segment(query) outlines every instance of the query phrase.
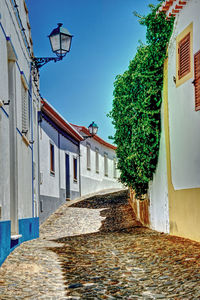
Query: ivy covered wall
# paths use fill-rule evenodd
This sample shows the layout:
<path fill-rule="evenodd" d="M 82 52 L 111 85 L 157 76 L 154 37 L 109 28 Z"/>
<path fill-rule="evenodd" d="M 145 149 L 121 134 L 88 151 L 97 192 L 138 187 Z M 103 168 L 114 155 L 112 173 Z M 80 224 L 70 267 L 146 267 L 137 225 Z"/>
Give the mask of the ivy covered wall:
<path fill-rule="evenodd" d="M 147 191 L 149 181 L 152 180 L 157 164 L 159 151 L 160 133 L 160 111 L 162 99 L 163 75 L 163 67 L 166 56 L 168 43 L 173 29 L 173 18 L 167 21 L 164 13 L 156 14 L 160 3 L 157 7 L 150 5 L 151 12 L 146 16 L 138 16 L 140 24 L 147 26 L 146 39 L 146 44 L 140 44 L 138 48 L 135 56 L 129 65 L 128 70 L 121 75 L 118 75 L 114 84 L 114 96 L 112 109 L 109 115 L 112 119 L 116 131 L 113 139 L 117 147 L 118 167 L 121 172 L 121 182 L 135 190 L 137 197 L 141 198 Z"/>

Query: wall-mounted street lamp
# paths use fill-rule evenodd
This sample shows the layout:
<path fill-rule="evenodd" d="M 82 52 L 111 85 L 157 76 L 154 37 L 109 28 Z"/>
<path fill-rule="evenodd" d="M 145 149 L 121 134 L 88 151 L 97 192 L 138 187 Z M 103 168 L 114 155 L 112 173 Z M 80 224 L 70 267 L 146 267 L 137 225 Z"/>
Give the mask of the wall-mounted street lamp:
<path fill-rule="evenodd" d="M 57 62 L 58 61 L 62 60 L 65 55 L 70 51 L 72 38 L 73 37 L 69 32 L 67 29 L 62 27 L 63 24 L 62 23 L 58 23 L 58 27 L 54 29 L 53 30 L 49 36 L 48 35 L 49 38 L 52 50 L 56 55 L 56 57 L 42 57 L 38 58 L 34 57 L 33 59 L 33 63 L 36 68 L 38 69 L 40 68 L 47 63 L 51 61 Z"/>
<path fill-rule="evenodd" d="M 98 127 L 94 122 L 94 120 L 88 127 L 88 128 L 90 135 L 91 136 L 83 136 L 84 140 L 88 138 L 91 138 L 96 135 L 98 131 Z"/>

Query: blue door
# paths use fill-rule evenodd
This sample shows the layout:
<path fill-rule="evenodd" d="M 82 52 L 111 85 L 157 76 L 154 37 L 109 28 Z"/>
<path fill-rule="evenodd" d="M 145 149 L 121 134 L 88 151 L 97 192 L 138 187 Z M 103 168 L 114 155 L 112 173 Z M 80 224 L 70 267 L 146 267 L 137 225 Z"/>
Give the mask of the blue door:
<path fill-rule="evenodd" d="M 70 168 L 69 155 L 67 154 L 65 154 L 65 158 L 66 172 L 66 198 L 70 198 Z"/>

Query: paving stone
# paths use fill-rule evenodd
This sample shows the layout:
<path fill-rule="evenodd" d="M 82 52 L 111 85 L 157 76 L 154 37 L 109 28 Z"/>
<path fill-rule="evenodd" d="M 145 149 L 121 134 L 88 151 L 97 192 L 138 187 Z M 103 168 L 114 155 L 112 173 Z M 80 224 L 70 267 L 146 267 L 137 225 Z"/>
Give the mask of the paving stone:
<path fill-rule="evenodd" d="M 23 243 L 10 254 L 0 269 L 0 300 L 15 299 L 43 299 L 47 300 L 68 299 L 125 299 L 129 300 L 134 299 L 200 299 L 200 244 L 192 241 L 159 233 L 142 227 L 135 217 L 127 201 L 127 192 L 106 195 L 102 194 L 85 199 L 66 203 L 41 226 L 39 239 Z"/>

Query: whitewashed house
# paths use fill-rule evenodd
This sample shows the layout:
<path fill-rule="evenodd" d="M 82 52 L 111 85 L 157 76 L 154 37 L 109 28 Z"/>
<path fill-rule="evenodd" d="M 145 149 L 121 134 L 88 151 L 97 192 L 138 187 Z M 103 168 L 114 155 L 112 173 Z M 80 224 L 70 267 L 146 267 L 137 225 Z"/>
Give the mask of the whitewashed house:
<path fill-rule="evenodd" d="M 0 2 L 0 56 L 1 60 L 0 65 L 0 265 L 14 248 L 22 242 L 28 240 L 38 237 L 39 233 L 38 204 L 38 172 L 37 163 L 38 159 L 37 126 L 37 112 L 40 108 L 40 102 L 36 86 L 32 78 L 31 64 L 33 55 L 31 34 L 27 8 L 24 0 L 17 1 L 17 6 L 15 0 L 4 0 Z"/>
<path fill-rule="evenodd" d="M 173 31 L 168 48 L 168 58 L 165 63 L 164 76 L 164 89 L 163 94 L 164 116 L 166 164 L 167 168 L 167 177 L 169 228 L 170 234 L 176 235 L 200 241 L 200 161 L 199 148 L 200 150 L 200 137 L 199 133 L 200 123 L 200 31 L 200 0 L 190 0 L 184 1 L 176 0 L 174 1 L 164 1 L 160 11 L 165 11 L 167 17 L 174 15 L 175 19 Z"/>
<path fill-rule="evenodd" d="M 133 205 L 138 216 L 141 221 L 156 230 L 195 240 L 200 242 L 200 157 L 199 153 L 200 145 L 200 136 L 199 134 L 200 122 L 200 19 L 199 15 L 200 9 L 200 0 L 165 0 L 157 13 L 163 12 L 166 14 L 166 18 L 175 17 L 173 30 L 168 47 L 168 56 L 164 65 L 164 77 L 163 98 L 161 112 L 161 135 L 159 156 L 157 168 L 152 182 L 149 187 L 149 198 L 142 202 L 134 200 L 134 195 L 132 195 Z"/>
<path fill-rule="evenodd" d="M 116 147 L 100 138 L 97 134 L 91 137 L 89 130 L 85 127 L 72 124 L 75 129 L 84 137 L 84 141 L 81 141 L 80 146 L 80 155 L 81 165 L 80 170 L 81 192 L 81 196 L 94 193 L 102 190 L 109 189 L 114 189 L 123 188 L 122 184 L 118 182 L 119 175 L 119 171 L 117 168 Z"/>
<path fill-rule="evenodd" d="M 80 149 L 79 145 L 83 138 L 46 100 L 43 100 L 39 121 L 39 126 L 40 164 L 40 224 L 61 205 L 67 200 L 72 200 L 80 196 L 80 160 L 79 153 Z"/>

